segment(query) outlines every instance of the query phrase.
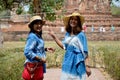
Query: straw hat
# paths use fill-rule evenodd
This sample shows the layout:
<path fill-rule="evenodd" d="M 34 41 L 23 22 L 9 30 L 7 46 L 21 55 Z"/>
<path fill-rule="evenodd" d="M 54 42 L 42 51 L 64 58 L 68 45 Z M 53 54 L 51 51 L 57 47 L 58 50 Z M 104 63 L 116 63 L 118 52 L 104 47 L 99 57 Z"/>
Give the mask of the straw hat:
<path fill-rule="evenodd" d="M 82 26 L 85 20 L 84 17 L 77 12 L 72 13 L 71 15 L 65 16 L 63 18 L 63 22 L 65 26 L 68 26 L 68 22 L 70 18 L 70 17 L 75 16 L 79 16 L 81 22 L 81 26 Z"/>
<path fill-rule="evenodd" d="M 29 24 L 28 22 L 29 28 L 33 22 L 36 21 L 42 21 L 43 26 L 45 24 L 45 20 L 44 22 L 40 16 L 33 16 L 30 20 Z"/>

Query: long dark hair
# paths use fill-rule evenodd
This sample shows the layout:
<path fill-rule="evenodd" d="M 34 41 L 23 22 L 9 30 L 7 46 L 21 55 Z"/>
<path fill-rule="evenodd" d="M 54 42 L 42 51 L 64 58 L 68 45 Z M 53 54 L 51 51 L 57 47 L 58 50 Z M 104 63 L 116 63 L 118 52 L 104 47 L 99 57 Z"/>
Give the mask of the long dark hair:
<path fill-rule="evenodd" d="M 30 29 L 29 34 L 31 33 L 35 33 L 35 30 L 33 29 L 33 25 L 37 23 L 37 22 L 41 20 L 35 20 L 30 24 L 28 25 Z M 42 30 L 38 33 L 40 34 L 35 34 L 39 37 L 42 38 Z"/>
<path fill-rule="evenodd" d="M 79 33 L 83 30 L 82 27 L 82 26 L 79 16 L 75 16 L 77 17 L 77 21 L 78 21 L 77 27 L 74 28 L 73 33 L 74 35 L 75 33 L 75 35 Z M 72 18 L 71 16 L 68 22 L 68 24 L 65 28 L 67 32 L 71 33 L 72 31 L 72 29 L 70 25 L 70 19 Z"/>

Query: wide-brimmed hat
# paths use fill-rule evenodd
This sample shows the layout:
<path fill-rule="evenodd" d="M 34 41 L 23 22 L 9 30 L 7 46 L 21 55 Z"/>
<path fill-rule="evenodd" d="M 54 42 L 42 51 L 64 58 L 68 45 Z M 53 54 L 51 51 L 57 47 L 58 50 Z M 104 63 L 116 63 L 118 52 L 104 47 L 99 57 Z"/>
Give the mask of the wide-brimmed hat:
<path fill-rule="evenodd" d="M 77 12 L 74 12 L 70 15 L 64 16 L 63 18 L 63 22 L 65 26 L 68 26 L 68 22 L 70 18 L 70 17 L 74 16 L 78 16 L 79 17 L 81 22 L 81 26 L 82 26 L 85 20 L 84 17 Z"/>
<path fill-rule="evenodd" d="M 43 21 L 42 18 L 39 16 L 33 16 L 30 20 L 29 24 L 28 22 L 29 28 L 33 22 L 36 21 L 42 21 L 43 26 L 45 23 L 44 19 Z"/>

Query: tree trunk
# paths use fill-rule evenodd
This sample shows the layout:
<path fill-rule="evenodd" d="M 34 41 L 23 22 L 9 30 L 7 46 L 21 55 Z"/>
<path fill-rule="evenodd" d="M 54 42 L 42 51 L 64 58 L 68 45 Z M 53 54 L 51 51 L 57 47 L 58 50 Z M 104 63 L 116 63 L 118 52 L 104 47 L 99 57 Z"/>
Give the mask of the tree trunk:
<path fill-rule="evenodd" d="M 33 0 L 34 10 L 34 12 L 36 15 L 40 15 L 41 11 L 41 0 Z"/>

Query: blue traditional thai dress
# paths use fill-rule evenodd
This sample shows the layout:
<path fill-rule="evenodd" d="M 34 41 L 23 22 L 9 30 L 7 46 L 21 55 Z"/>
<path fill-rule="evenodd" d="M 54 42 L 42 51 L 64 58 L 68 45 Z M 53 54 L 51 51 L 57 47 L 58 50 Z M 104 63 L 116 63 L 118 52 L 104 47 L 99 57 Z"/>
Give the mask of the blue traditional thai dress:
<path fill-rule="evenodd" d="M 84 32 L 80 32 L 79 34 L 71 36 L 70 33 L 67 32 L 65 35 L 65 37 L 62 42 L 63 42 L 64 48 L 66 50 L 63 61 L 62 66 L 62 73 L 61 80 L 86 80 L 86 72 L 85 63 L 85 59 L 88 54 L 88 48 L 86 36 Z"/>
<path fill-rule="evenodd" d="M 26 57 L 25 63 L 30 62 L 38 62 L 40 61 L 33 59 L 36 57 L 34 56 L 39 56 L 41 58 L 46 58 L 46 54 L 44 48 L 44 40 L 36 34 L 31 32 L 28 36 L 25 47 L 24 52 L 24 54 Z M 44 72 L 46 72 L 46 64 L 45 63 L 43 64 Z"/>

